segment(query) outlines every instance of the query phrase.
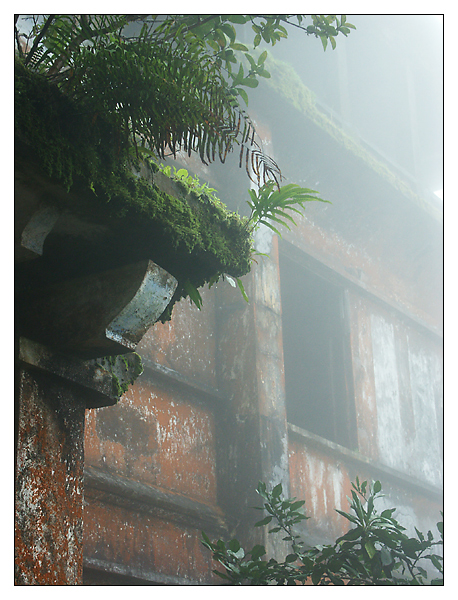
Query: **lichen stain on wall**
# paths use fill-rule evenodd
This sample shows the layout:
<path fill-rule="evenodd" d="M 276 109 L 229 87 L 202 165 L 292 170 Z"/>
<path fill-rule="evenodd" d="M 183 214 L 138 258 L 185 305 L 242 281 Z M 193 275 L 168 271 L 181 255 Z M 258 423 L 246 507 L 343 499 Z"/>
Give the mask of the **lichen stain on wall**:
<path fill-rule="evenodd" d="M 211 503 L 216 501 L 216 483 L 213 415 L 202 407 L 189 403 L 189 397 L 181 398 L 176 394 L 172 395 L 146 381 L 140 381 L 122 397 L 117 406 L 89 412 L 86 419 L 86 464 L 106 469 L 115 474 L 134 478 L 138 481 L 183 494 L 200 501 Z"/>
<path fill-rule="evenodd" d="M 311 538 L 315 537 L 323 541 L 316 543 L 325 543 L 342 534 L 342 528 L 345 524 L 345 519 L 333 509 L 347 510 L 348 506 L 346 496 L 350 494 L 350 478 L 344 465 L 335 461 L 335 457 L 324 454 L 291 437 L 289 441 L 289 455 L 291 495 L 305 501 L 304 509 L 306 515 L 311 518 L 306 524 L 307 537 Z"/>
<path fill-rule="evenodd" d="M 82 455 L 82 431 L 84 412 L 84 404 L 72 406 L 73 400 L 71 393 L 65 396 L 57 383 L 52 378 L 23 372 L 20 386 L 21 400 L 19 419 L 19 438 L 17 462 L 15 541 L 17 564 L 20 569 L 18 584 L 27 585 L 39 584 L 58 585 L 73 585 L 81 582 L 82 566 L 80 551 L 82 543 L 82 464 L 77 458 Z M 49 398 L 55 398 L 56 404 L 48 404 Z"/>
<path fill-rule="evenodd" d="M 171 522 L 166 522 L 144 513 L 135 512 L 116 506 L 105 506 L 92 500 L 85 512 L 85 551 L 91 558 L 121 565 L 128 569 L 132 568 L 132 575 L 139 577 L 152 573 L 158 573 L 175 577 L 182 577 L 192 580 L 209 582 L 214 578 L 211 573 L 211 557 L 200 542 L 201 536 L 200 530 L 189 527 L 181 527 Z"/>

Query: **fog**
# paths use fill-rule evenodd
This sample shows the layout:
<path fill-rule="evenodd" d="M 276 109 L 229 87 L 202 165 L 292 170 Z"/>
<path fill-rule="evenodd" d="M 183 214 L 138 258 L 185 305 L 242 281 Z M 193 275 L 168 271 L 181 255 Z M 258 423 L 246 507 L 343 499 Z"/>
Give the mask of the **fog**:
<path fill-rule="evenodd" d="M 303 31 L 292 29 L 288 40 L 272 48 L 272 55 L 292 64 L 306 86 L 316 94 L 318 103 L 331 111 L 353 135 L 357 135 L 407 174 L 418 180 L 425 189 L 434 192 L 443 188 L 443 37 L 441 16 L 431 15 L 347 15 L 347 20 L 357 27 L 345 38 L 342 34 L 336 38 L 337 44 L 335 51 L 328 47 L 324 53 L 321 43 L 310 37 L 304 41 Z"/>
<path fill-rule="evenodd" d="M 229 276 L 202 290 L 202 310 L 185 298 L 174 306 L 171 320 L 151 327 L 137 347 L 145 370 L 116 403 L 80 412 L 85 422 L 85 466 L 84 551 L 86 577 L 97 582 L 104 572 L 109 585 L 120 585 L 118 575 L 163 584 L 211 583 L 210 554 L 203 550 L 199 533 L 204 530 L 213 538 L 234 536 L 265 544 L 272 556 L 286 546 L 259 528 L 254 532 L 257 481 L 263 480 L 270 489 L 282 483 L 285 495 L 304 499 L 309 522 L 303 524 L 307 543 L 330 543 L 349 525 L 337 513 L 348 508 L 348 494 L 355 479 L 382 480 L 386 507 L 398 507 L 400 520 L 414 536 L 415 528 L 435 530 L 442 501 L 443 473 L 442 438 L 442 200 L 437 192 L 443 189 L 443 95 L 442 18 L 432 15 L 346 15 L 356 27 L 347 38 L 339 34 L 336 50 L 290 26 L 287 39 L 268 49 L 275 64 L 277 83 L 260 78 L 259 87 L 249 90 L 247 113 L 253 120 L 263 151 L 278 163 L 285 182 L 317 190 L 326 203 L 309 202 L 290 230 L 281 226 L 279 237 L 265 226 L 254 234 L 255 260 L 240 289 Z M 235 150 L 224 163 L 202 164 L 197 153 L 164 160 L 207 182 L 228 208 L 247 216 L 248 187 L 254 188 Z M 209 270 L 220 268 L 195 246 L 185 259 L 209 260 Z M 277 74 L 291 64 L 303 85 Z M 226 218 L 217 217 L 214 225 L 224 230 Z M 249 303 L 239 294 L 242 288 L 247 290 Z"/>

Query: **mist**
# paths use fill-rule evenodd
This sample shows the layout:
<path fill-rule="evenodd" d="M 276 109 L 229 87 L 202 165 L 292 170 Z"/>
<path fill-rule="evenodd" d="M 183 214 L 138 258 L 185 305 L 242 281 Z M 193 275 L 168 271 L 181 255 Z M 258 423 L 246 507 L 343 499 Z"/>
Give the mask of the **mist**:
<path fill-rule="evenodd" d="M 266 557 L 293 563 L 289 538 L 269 524 L 253 525 L 267 515 L 262 490 L 281 490 L 282 498 L 304 500 L 304 518 L 293 525 L 307 548 L 333 543 L 355 525 L 345 517 L 356 484 L 381 486 L 384 496 L 375 505 L 378 511 L 391 510 L 410 536 L 437 530 L 443 499 L 443 26 L 439 15 L 346 15 L 357 29 L 336 37 L 336 50 L 294 25 L 276 45 L 262 44 L 253 54 L 268 50 L 265 66 L 271 75 L 247 87 L 249 102 L 241 107 L 256 132 L 256 149 L 279 166 L 278 190 L 290 183 L 307 189 L 309 199 L 284 224 L 272 218 L 259 224 L 246 244 L 250 267 L 239 273 L 218 271 L 220 255 L 236 251 L 234 230 L 249 236 L 250 190 L 261 195 L 265 189 L 237 144 L 224 162 L 204 162 L 196 151 L 171 153 L 144 172 L 129 164 L 129 176 L 148 178 L 141 207 L 157 202 L 158 212 L 139 211 L 143 221 L 137 225 L 135 207 L 119 204 L 111 217 L 92 215 L 92 204 L 100 201 L 92 182 L 88 201 L 76 215 L 47 207 L 48 196 L 78 202 L 79 187 L 72 197 L 54 181 L 28 180 L 27 163 L 20 175 L 18 195 L 33 217 L 23 217 L 18 280 L 25 324 L 18 341 L 21 384 L 18 394 L 18 463 L 27 475 L 20 501 L 22 533 L 31 530 L 26 519 L 41 519 L 34 544 L 22 543 L 24 580 L 34 581 L 37 562 L 48 580 L 47 561 L 59 557 L 61 578 L 86 585 L 216 585 L 215 562 L 205 540 L 232 540 L 232 558 L 241 560 L 242 548 L 264 549 Z M 170 288 L 157 287 L 158 315 L 125 343 L 121 333 L 109 339 L 110 325 L 126 313 L 135 320 L 141 312 L 131 298 L 150 309 L 144 271 L 159 272 Z M 75 299 L 84 306 L 84 330 L 63 310 L 62 336 L 54 314 Z M 169 316 L 165 309 L 176 289 L 193 290 L 190 272 L 199 266 L 199 302 L 183 292 Z M 59 507 L 58 536 L 48 526 L 48 495 Z M 253 44 L 252 24 L 234 21 L 241 42 Z M 165 164 L 197 179 L 194 189 L 164 171 Z M 127 373 L 133 355 L 136 375 L 124 380 L 113 368 L 118 356 Z M 185 220 L 198 223 L 184 243 Z M 142 21 L 129 23 L 129 35 L 138 34 Z M 209 229 L 203 232 L 199 220 L 204 214 Z M 238 216 L 226 214 L 217 199 Z M 176 254 L 168 267 L 158 263 Z M 37 324 L 41 310 L 48 320 Z M 201 192 L 206 182 L 213 194 Z"/>

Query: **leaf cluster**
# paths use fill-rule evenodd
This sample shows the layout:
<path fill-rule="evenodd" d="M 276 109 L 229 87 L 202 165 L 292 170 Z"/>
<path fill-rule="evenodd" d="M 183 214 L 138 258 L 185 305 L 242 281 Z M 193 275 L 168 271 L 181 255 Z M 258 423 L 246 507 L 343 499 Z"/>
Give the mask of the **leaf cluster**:
<path fill-rule="evenodd" d="M 433 579 L 431 583 L 440 584 L 442 580 L 442 557 L 432 551 L 434 546 L 441 546 L 444 540 L 434 541 L 433 534 L 429 530 L 426 537 L 416 528 L 416 537 L 408 537 L 406 530 L 393 516 L 395 508 L 387 509 L 379 513 L 375 507 L 375 500 L 381 496 L 382 485 L 377 480 L 369 487 L 367 481 L 360 483 L 356 477 L 356 483 L 352 483 L 351 498 L 348 498 L 351 512 L 337 511 L 351 523 L 351 529 L 336 540 L 335 544 L 322 547 L 316 547 L 308 552 L 308 556 L 312 557 L 316 565 L 312 577 L 312 583 L 348 585 L 420 585 L 428 582 L 428 574 L 424 566 L 424 561 L 430 561 L 440 576 Z M 438 522 L 438 531 L 442 535 L 442 524 Z"/>
<path fill-rule="evenodd" d="M 294 219 L 287 211 L 299 214 L 305 207 L 305 203 L 312 201 L 328 202 L 315 195 L 319 192 L 307 188 L 303 188 L 295 184 L 288 184 L 277 188 L 276 181 L 267 181 L 259 190 L 249 189 L 250 201 L 246 201 L 252 212 L 246 221 L 245 228 L 251 235 L 260 225 L 265 225 L 281 237 L 280 231 L 273 225 L 272 221 L 289 228 L 289 223 L 295 224 Z M 215 195 L 216 190 L 209 187 L 207 183 L 202 184 L 197 176 L 191 176 L 185 168 L 177 169 L 173 166 L 165 166 L 161 165 L 160 171 L 181 184 L 188 192 L 192 192 L 206 199 L 215 205 L 223 206 L 221 202 Z M 231 286 L 238 287 L 245 301 L 249 300 L 240 277 L 235 279 L 235 283 L 231 276 L 223 273 L 218 273 L 209 281 L 209 288 L 221 279 L 227 280 Z M 187 281 L 187 292 L 192 302 L 200 309 L 202 305 L 202 299 L 198 289 Z M 252 256 L 258 253 L 252 247 Z"/>
<path fill-rule="evenodd" d="M 247 224 L 247 228 L 252 232 L 261 225 L 265 225 L 280 236 L 281 235 L 277 228 L 271 223 L 273 221 L 290 229 L 288 222 L 296 225 L 294 220 L 289 211 L 300 215 L 306 202 L 312 201 L 329 202 L 316 196 L 319 192 L 307 188 L 303 188 L 295 184 L 288 184 L 277 188 L 276 184 L 272 181 L 268 181 L 257 190 L 249 189 L 250 201 L 247 201 L 251 211 Z"/>
<path fill-rule="evenodd" d="M 354 25 L 346 21 L 346 15 L 341 15 L 340 20 L 337 15 L 311 15 L 312 21 L 312 25 L 307 26 L 306 29 L 307 33 L 313 35 L 321 39 L 324 51 L 327 47 L 328 41 L 331 43 L 332 49 L 335 49 L 336 45 L 335 37 L 341 32 L 346 38 L 351 31 L 351 29 L 355 29 Z"/>
<path fill-rule="evenodd" d="M 94 126 L 102 123 L 114 132 L 110 152 L 122 161 L 135 165 L 140 161 L 176 156 L 177 152 L 197 153 L 205 165 L 218 159 L 224 163 L 228 154 L 238 148 L 240 168 L 244 164 L 247 174 L 260 190 L 249 190 L 251 214 L 246 223 L 246 231 L 251 235 L 261 223 L 278 233 L 274 224 L 295 224 L 291 212 L 299 214 L 306 201 L 320 200 L 315 191 L 292 184 L 280 187 L 281 171 L 276 162 L 261 151 L 253 122 L 241 106 L 242 99 L 248 105 L 247 89 L 258 87 L 259 79 L 271 77 L 266 66 L 268 50 L 257 50 L 261 43 L 273 45 L 288 36 L 288 27 L 294 26 L 324 41 L 330 40 L 335 48 L 334 36 L 340 33 L 347 35 L 351 26 L 343 15 L 340 20 L 334 15 L 52 15 L 33 15 L 30 35 L 22 36 L 15 19 L 15 37 L 19 57 L 25 67 L 53 83 Z M 180 169 L 173 174 L 185 187 L 214 203 L 219 202 L 210 189 Z M 253 37 L 252 49 L 238 40 L 236 27 L 250 26 Z M 203 301 L 196 286 L 188 280 L 184 285 L 192 301 L 200 308 Z M 248 299 L 241 280 L 235 279 L 244 299 Z M 227 276 L 223 273 L 216 273 L 209 285 Z M 309 17 L 313 24 L 305 26 Z M 69 175 L 68 186 L 73 182 Z"/>
<path fill-rule="evenodd" d="M 248 46 L 238 41 L 236 27 L 251 24 L 254 50 L 262 42 L 273 45 L 287 36 L 287 27 L 296 26 L 308 34 L 332 41 L 338 33 L 347 34 L 351 25 L 333 15 L 311 15 L 312 25 L 306 27 L 302 24 L 307 15 L 32 15 L 33 27 L 28 37 L 21 34 L 15 20 L 15 38 L 19 55 L 27 67 L 38 71 L 50 78 L 68 94 L 78 99 L 95 118 L 101 114 L 112 121 L 135 148 L 136 155 L 149 151 L 163 159 L 168 152 L 176 156 L 176 151 L 197 152 L 202 162 L 225 161 L 227 154 L 238 148 L 240 154 L 239 165 L 245 163 L 246 173 L 260 185 L 269 179 L 280 180 L 282 175 L 277 164 L 261 152 L 253 123 L 240 104 L 241 99 L 248 105 L 247 88 L 257 87 L 260 77 L 271 77 L 266 68 L 267 50 L 255 58 Z"/>
<path fill-rule="evenodd" d="M 227 546 L 222 540 L 212 543 L 204 532 L 202 542 L 212 553 L 224 570 L 214 570 L 216 574 L 232 585 L 265 585 L 273 582 L 279 585 L 295 585 L 308 583 L 322 585 L 443 585 L 443 559 L 441 553 L 434 548 L 443 546 L 443 521 L 436 524 L 441 538 L 435 541 L 431 530 L 425 535 L 416 528 L 416 537 L 409 537 L 405 529 L 393 516 L 395 508 L 383 510 L 380 514 L 375 507 L 375 500 L 381 496 L 381 483 L 377 480 L 371 485 L 356 478 L 349 500 L 350 512 L 336 511 L 348 520 L 351 528 L 333 544 L 307 547 L 295 529 L 307 517 L 301 511 L 305 501 L 298 501 L 294 498 L 283 499 L 281 483 L 268 492 L 265 484 L 260 481 L 257 490 L 263 500 L 263 507 L 258 508 L 268 513 L 265 517 L 256 523 L 257 527 L 267 526 L 274 520 L 277 525 L 267 531 L 274 533 L 282 532 L 284 541 L 290 542 L 291 551 L 283 561 L 265 560 L 266 549 L 258 544 L 247 554 L 236 539 L 231 540 Z M 428 562 L 437 575 L 430 579 L 425 566 Z"/>
<path fill-rule="evenodd" d="M 192 175 L 184 168 L 177 169 L 175 166 L 171 165 L 164 166 L 162 164 L 159 170 L 168 177 L 180 183 L 184 187 L 187 192 L 191 192 L 200 197 L 204 197 L 213 204 L 221 207 L 225 207 L 216 195 L 216 189 L 209 187 L 207 182 L 201 183 L 197 175 Z"/>

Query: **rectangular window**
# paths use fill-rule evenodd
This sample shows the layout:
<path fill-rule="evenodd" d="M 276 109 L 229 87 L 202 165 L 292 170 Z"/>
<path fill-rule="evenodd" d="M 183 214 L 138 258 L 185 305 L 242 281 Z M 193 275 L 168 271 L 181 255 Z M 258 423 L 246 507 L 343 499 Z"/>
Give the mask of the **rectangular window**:
<path fill-rule="evenodd" d="M 349 338 L 344 300 L 344 289 L 309 270 L 281 251 L 280 256 L 280 270 L 283 338 L 287 417 L 289 422 L 326 439 L 352 449 L 356 447 L 356 423 L 351 371 Z"/>

